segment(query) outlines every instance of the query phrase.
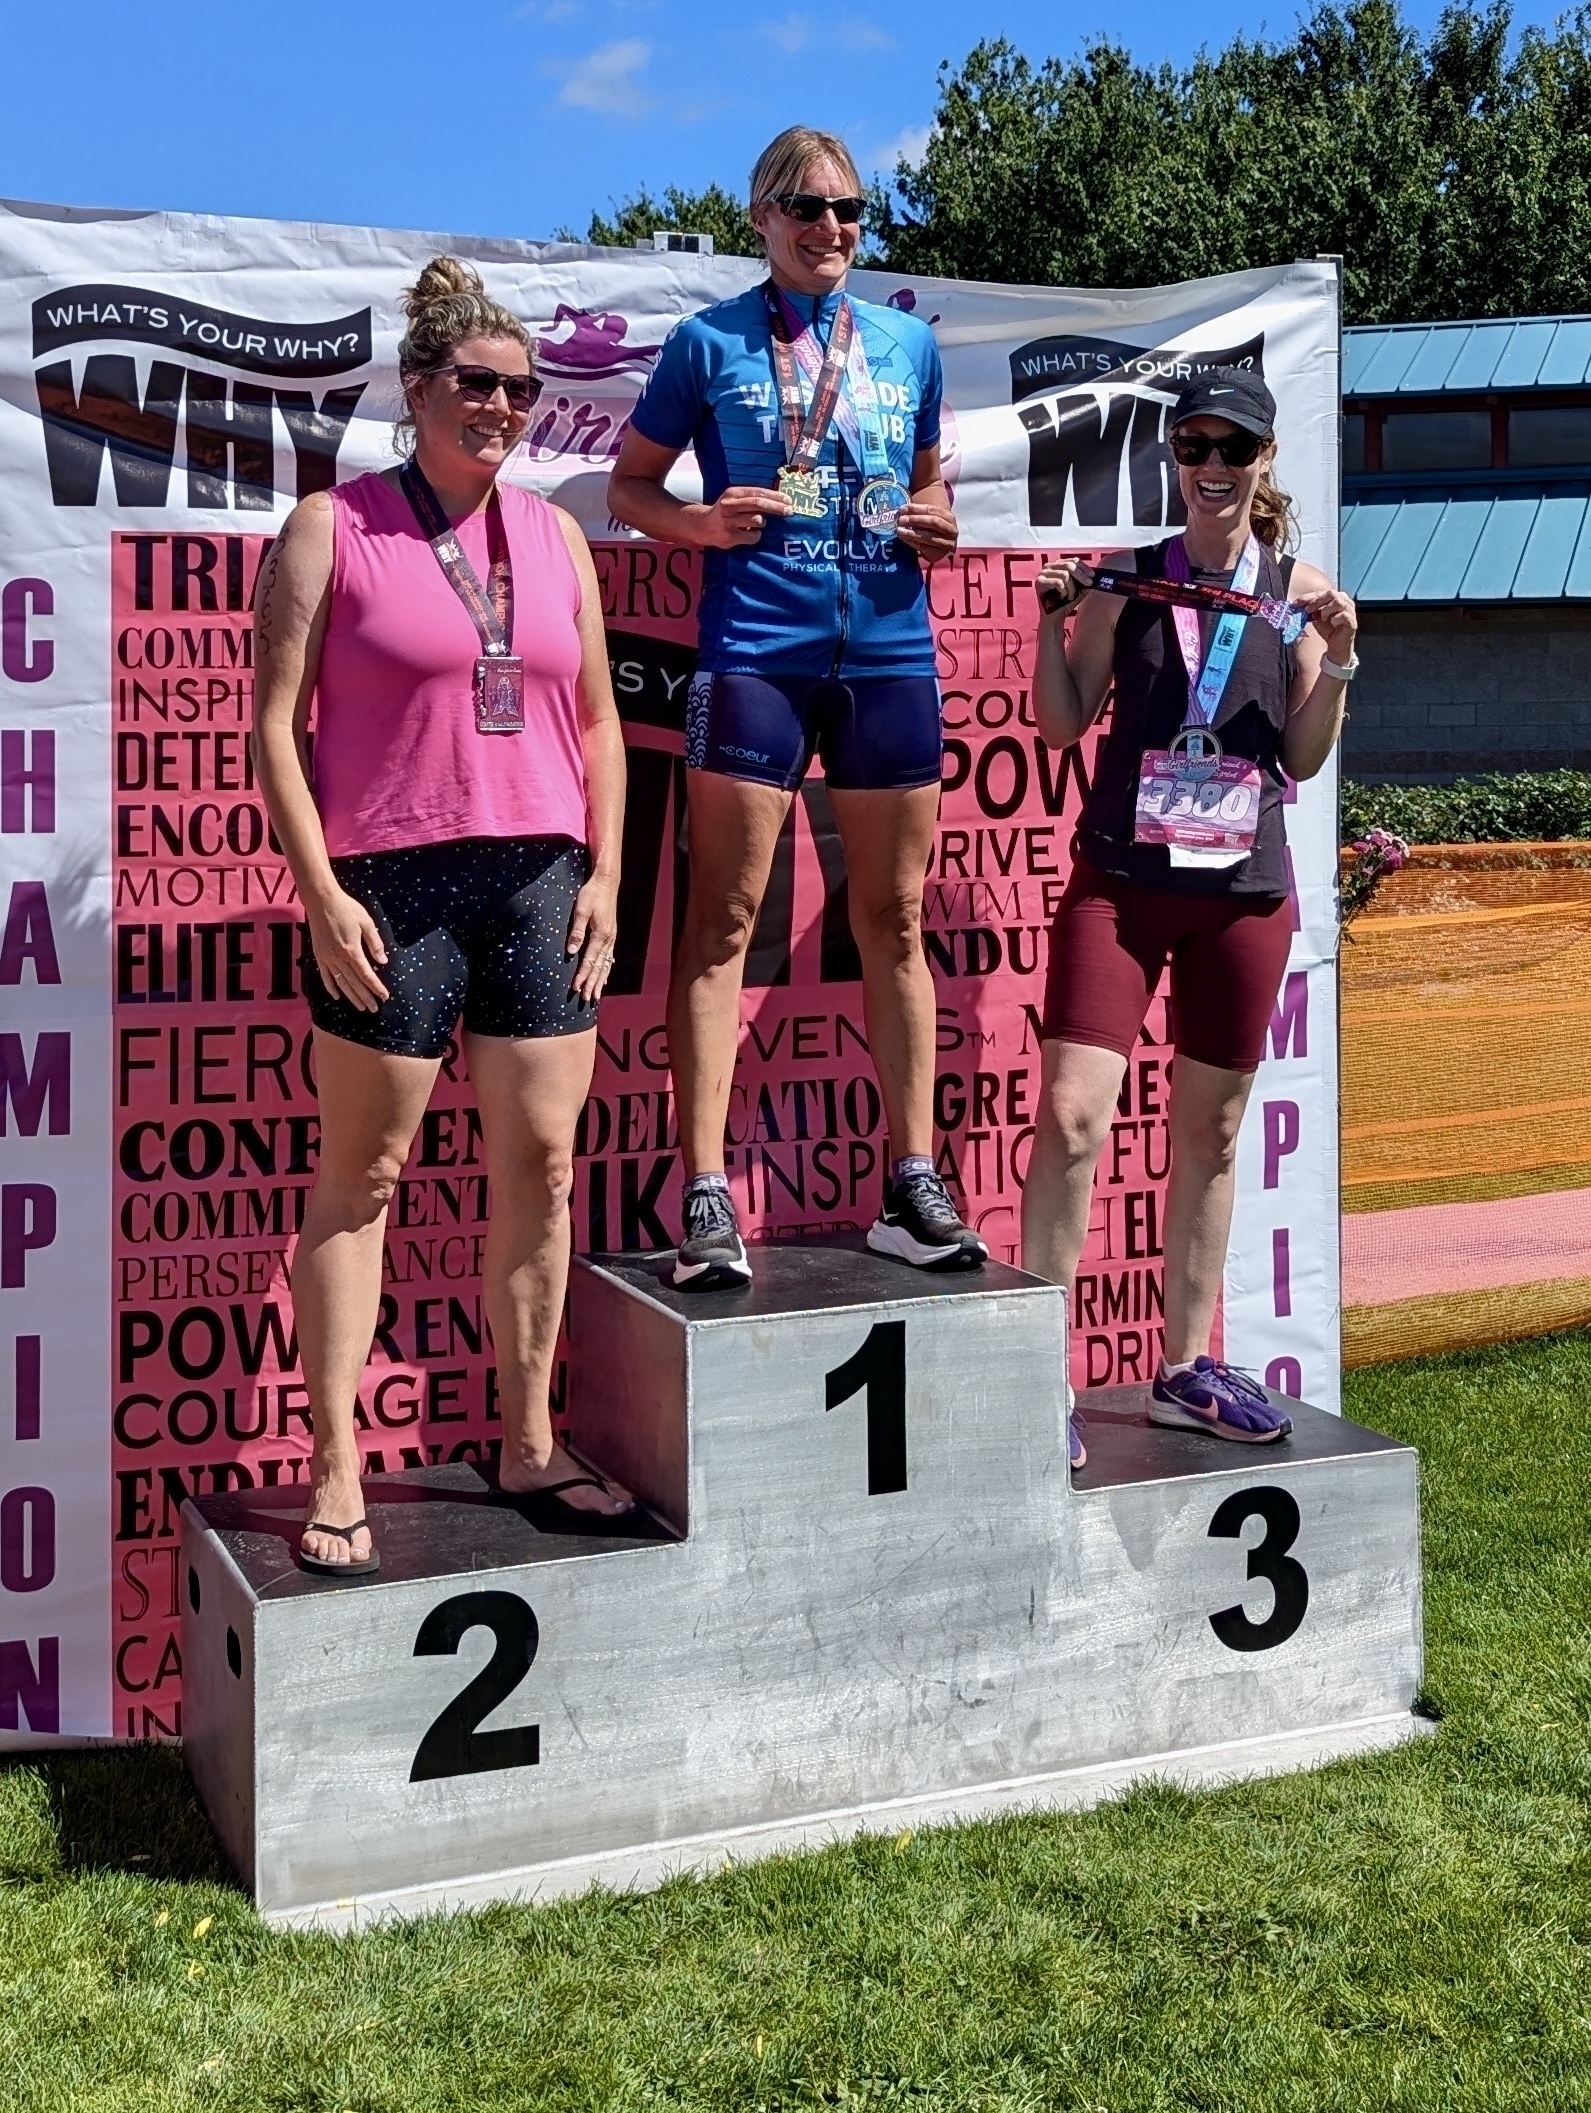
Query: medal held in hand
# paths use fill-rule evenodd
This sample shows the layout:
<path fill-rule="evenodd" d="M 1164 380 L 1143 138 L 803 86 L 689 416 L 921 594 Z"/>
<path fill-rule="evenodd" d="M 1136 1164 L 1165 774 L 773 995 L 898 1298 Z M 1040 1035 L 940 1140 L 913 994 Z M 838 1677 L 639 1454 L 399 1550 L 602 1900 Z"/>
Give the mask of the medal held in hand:
<path fill-rule="evenodd" d="M 827 515 L 828 503 L 823 491 L 821 476 L 816 469 L 804 469 L 786 463 L 776 474 L 777 487 L 790 503 L 791 515 L 796 518 L 821 519 Z"/>
<path fill-rule="evenodd" d="M 1244 593 L 1232 588 L 1105 569 L 1095 569 L 1088 585 L 1100 592 L 1195 610 L 1256 616 L 1279 632 L 1285 644 L 1294 644 L 1308 622 L 1306 611 L 1290 601 Z M 1039 589 L 1040 606 L 1050 615 L 1063 606 L 1063 598 L 1052 588 Z"/>
<path fill-rule="evenodd" d="M 857 498 L 856 517 L 858 524 L 864 531 L 881 536 L 893 536 L 902 513 L 910 502 L 910 495 L 904 486 L 892 477 L 879 477 L 864 484 Z"/>
<path fill-rule="evenodd" d="M 486 517 L 489 576 L 484 590 L 437 497 L 416 460 L 410 458 L 399 471 L 400 484 L 444 574 L 473 621 L 483 650 L 474 663 L 473 692 L 476 731 L 480 734 L 517 734 L 524 731 L 524 662 L 512 651 L 513 589 L 511 562 L 499 497 L 494 487 L 488 502 Z"/>
<path fill-rule="evenodd" d="M 830 509 L 818 464 L 831 425 L 836 425 L 862 469 L 863 481 L 853 509 L 857 527 L 876 537 L 891 539 L 911 495 L 896 474 L 885 442 L 877 396 L 860 330 L 849 302 L 842 297 L 836 309 L 827 345 L 820 355 L 814 331 L 770 281 L 763 288 L 769 316 L 782 429 L 788 460 L 775 477 L 796 518 L 823 519 Z M 803 394 L 802 375 L 812 388 L 810 405 Z"/>

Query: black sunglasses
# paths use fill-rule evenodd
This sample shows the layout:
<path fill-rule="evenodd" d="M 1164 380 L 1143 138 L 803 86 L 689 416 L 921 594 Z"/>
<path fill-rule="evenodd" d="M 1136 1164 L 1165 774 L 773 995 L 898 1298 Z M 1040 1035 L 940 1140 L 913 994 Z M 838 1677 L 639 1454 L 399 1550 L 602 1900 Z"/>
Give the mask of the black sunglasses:
<path fill-rule="evenodd" d="M 1172 454 L 1178 465 L 1193 467 L 1203 465 L 1215 451 L 1227 467 L 1246 467 L 1252 464 L 1269 441 L 1269 436 L 1256 436 L 1240 432 L 1218 438 L 1202 435 L 1174 433 L 1168 441 Z"/>
<path fill-rule="evenodd" d="M 541 393 L 542 383 L 528 374 L 503 374 L 485 366 L 454 363 L 439 370 L 454 376 L 459 393 L 469 402 L 485 404 L 501 386 L 511 411 L 525 412 L 532 408 Z"/>
<path fill-rule="evenodd" d="M 814 224 L 821 219 L 825 211 L 832 210 L 837 221 L 843 224 L 857 224 L 863 219 L 866 201 L 861 196 L 824 197 L 818 194 L 799 191 L 777 195 L 773 201 L 785 216 L 806 224 Z"/>

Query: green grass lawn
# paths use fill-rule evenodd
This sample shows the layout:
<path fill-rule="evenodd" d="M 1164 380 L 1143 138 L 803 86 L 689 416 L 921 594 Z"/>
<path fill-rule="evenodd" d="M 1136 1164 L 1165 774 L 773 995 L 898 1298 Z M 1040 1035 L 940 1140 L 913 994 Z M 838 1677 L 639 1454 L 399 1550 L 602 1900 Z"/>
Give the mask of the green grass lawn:
<path fill-rule="evenodd" d="M 540 1910 L 502 1908 L 344 1939 L 267 1933 L 231 1884 L 174 1754 L 153 1750 L 19 1762 L 0 1772 L 0 2108 L 248 2109 L 248 2113 L 528 2113 L 528 2109 L 795 2108 L 1208 2109 L 1262 2113 L 1591 2107 L 1591 1556 L 1587 1550 L 1591 1333 L 1354 1375 L 1349 1412 L 1420 1447 L 1424 1462 L 1430 1701 L 1444 1719 L 1437 1738 L 1314 1774 L 1199 1796 L 1152 1789 L 1086 1815 L 1016 1818 L 778 1859 L 636 1898 L 601 1896 Z"/>

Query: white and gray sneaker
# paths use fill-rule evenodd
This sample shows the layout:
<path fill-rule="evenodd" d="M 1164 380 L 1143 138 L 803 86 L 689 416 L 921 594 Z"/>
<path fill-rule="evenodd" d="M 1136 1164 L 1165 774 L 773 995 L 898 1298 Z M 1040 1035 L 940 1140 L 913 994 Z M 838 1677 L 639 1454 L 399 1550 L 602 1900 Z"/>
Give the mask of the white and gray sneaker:
<path fill-rule="evenodd" d="M 887 1183 L 884 1208 L 867 1235 L 867 1245 L 874 1251 L 900 1258 L 923 1270 L 947 1272 L 980 1268 L 988 1259 L 988 1248 L 981 1238 L 962 1222 L 939 1174 L 927 1171 L 909 1174 L 902 1181 Z"/>
<path fill-rule="evenodd" d="M 751 1282 L 752 1270 L 740 1232 L 733 1198 L 726 1186 L 687 1190 L 683 1205 L 685 1237 L 676 1253 L 672 1281 L 676 1288 L 702 1292 L 739 1288 Z"/>

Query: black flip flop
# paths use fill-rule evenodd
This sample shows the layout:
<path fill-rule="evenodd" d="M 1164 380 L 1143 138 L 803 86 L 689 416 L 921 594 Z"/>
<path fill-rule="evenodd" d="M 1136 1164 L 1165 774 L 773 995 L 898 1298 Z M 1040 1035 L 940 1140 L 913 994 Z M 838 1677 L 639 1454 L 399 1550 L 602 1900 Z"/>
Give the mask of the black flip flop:
<path fill-rule="evenodd" d="M 373 1574 L 381 1568 L 380 1556 L 372 1541 L 371 1553 L 363 1559 L 338 1562 L 308 1555 L 300 1545 L 297 1557 L 299 1567 L 309 1573 L 339 1577 L 361 1577 Z M 323 1521 L 315 1521 L 305 1525 L 304 1532 L 314 1531 L 344 1539 L 351 1546 L 354 1535 L 363 1528 L 368 1529 L 368 1519 L 361 1518 L 348 1527 L 335 1526 Z"/>
<path fill-rule="evenodd" d="M 627 1511 L 609 1514 L 573 1506 L 564 1501 L 561 1492 L 577 1487 L 595 1487 L 611 1495 L 611 1483 L 595 1471 L 569 1477 L 557 1483 L 522 1492 L 498 1491 L 502 1498 L 516 1507 L 540 1509 L 544 1507 L 562 1518 L 579 1522 L 584 1529 L 594 1525 L 611 1525 L 633 1516 L 636 1507 L 633 1501 Z"/>

